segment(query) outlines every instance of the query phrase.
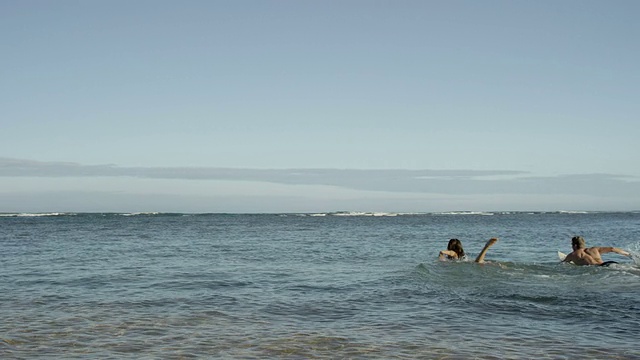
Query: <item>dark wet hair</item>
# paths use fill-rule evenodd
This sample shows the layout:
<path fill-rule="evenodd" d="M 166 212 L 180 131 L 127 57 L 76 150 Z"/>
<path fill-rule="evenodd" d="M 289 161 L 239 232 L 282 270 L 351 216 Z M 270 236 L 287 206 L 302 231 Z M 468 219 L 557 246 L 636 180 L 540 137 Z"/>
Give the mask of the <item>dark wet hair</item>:
<path fill-rule="evenodd" d="M 572 246 L 574 246 L 578 248 L 585 248 L 586 246 L 586 244 L 584 238 L 581 236 L 574 236 L 572 239 Z"/>
<path fill-rule="evenodd" d="M 465 255 L 462 245 L 460 240 L 453 238 L 455 239 L 450 239 L 449 243 L 448 244 L 447 249 L 453 251 L 457 254 L 459 259 L 463 258 Z"/>

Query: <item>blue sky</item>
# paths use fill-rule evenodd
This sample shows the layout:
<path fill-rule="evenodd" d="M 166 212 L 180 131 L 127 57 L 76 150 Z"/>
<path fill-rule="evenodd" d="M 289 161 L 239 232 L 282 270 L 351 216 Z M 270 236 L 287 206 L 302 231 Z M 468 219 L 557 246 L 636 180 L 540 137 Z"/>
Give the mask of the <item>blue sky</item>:
<path fill-rule="evenodd" d="M 79 211 L 304 212 L 345 210 L 403 212 L 474 210 L 640 210 L 639 133 L 640 65 L 640 1 L 291 1 L 0 1 L 0 79 L 0 212 Z"/>

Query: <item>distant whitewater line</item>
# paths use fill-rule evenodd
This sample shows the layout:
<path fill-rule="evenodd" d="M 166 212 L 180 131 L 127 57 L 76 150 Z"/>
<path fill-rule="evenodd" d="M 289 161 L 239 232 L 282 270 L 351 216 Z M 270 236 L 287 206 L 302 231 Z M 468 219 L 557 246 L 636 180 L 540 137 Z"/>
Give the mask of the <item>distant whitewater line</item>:
<path fill-rule="evenodd" d="M 481 211 L 458 211 L 436 212 L 372 212 L 350 211 L 295 213 L 191 213 L 153 212 L 61 212 L 41 212 L 37 213 L 19 212 L 10 213 L 12 212 L 0 213 L 0 217 L 48 217 L 71 216 L 124 216 L 128 217 L 133 216 L 195 216 L 218 215 L 267 215 L 290 216 L 317 217 L 325 217 L 329 216 L 340 217 L 385 217 L 408 216 L 477 216 L 514 215 L 565 214 L 595 214 L 618 213 L 640 213 L 640 211 L 582 211 L 560 210 L 558 211 L 493 211 L 489 212 Z"/>
<path fill-rule="evenodd" d="M 449 215 L 464 215 L 487 216 L 498 215 L 521 214 L 529 214 L 533 215 L 538 214 L 578 214 L 601 213 L 620 213 L 615 211 L 495 211 L 491 212 L 481 211 L 458 211 L 436 212 L 357 212 L 342 211 L 338 212 L 303 213 L 295 214 L 295 215 L 302 216 L 372 216 L 376 217 L 387 216 L 426 216 Z M 633 211 L 623 211 L 626 212 L 633 213 Z"/>
<path fill-rule="evenodd" d="M 0 217 L 35 217 L 54 216 L 70 216 L 77 215 L 74 213 L 52 212 L 50 213 L 0 213 Z"/>
<path fill-rule="evenodd" d="M 41 217 L 64 216 L 68 216 L 91 215 L 110 215 L 125 216 L 148 215 L 156 215 L 167 214 L 169 213 L 153 212 L 146 212 L 124 213 L 89 213 L 91 212 L 84 213 L 62 212 L 50 212 L 46 213 L 0 213 L 0 217 Z"/>

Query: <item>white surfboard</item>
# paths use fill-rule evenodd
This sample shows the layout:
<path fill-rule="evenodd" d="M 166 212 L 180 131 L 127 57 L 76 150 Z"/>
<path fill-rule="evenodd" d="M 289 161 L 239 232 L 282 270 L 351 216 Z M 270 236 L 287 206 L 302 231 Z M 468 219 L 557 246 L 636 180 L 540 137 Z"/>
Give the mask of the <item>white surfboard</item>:
<path fill-rule="evenodd" d="M 565 261 L 563 260 L 565 259 L 567 255 L 565 253 L 558 251 L 557 252 L 558 256 L 561 261 Z"/>

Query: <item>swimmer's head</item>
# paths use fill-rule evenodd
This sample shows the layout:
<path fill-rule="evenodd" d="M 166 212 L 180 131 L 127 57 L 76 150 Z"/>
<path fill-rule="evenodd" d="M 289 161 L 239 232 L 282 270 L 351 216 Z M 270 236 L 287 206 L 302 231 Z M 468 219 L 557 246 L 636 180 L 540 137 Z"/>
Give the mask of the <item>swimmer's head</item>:
<path fill-rule="evenodd" d="M 583 248 L 587 247 L 586 246 L 584 238 L 581 236 L 574 236 L 572 239 L 572 248 L 575 250 Z"/>
<path fill-rule="evenodd" d="M 461 258 L 465 256 L 464 251 L 461 243 L 460 240 L 456 239 L 450 239 L 449 243 L 448 244 L 447 249 L 455 252 L 458 256 L 458 258 Z"/>

